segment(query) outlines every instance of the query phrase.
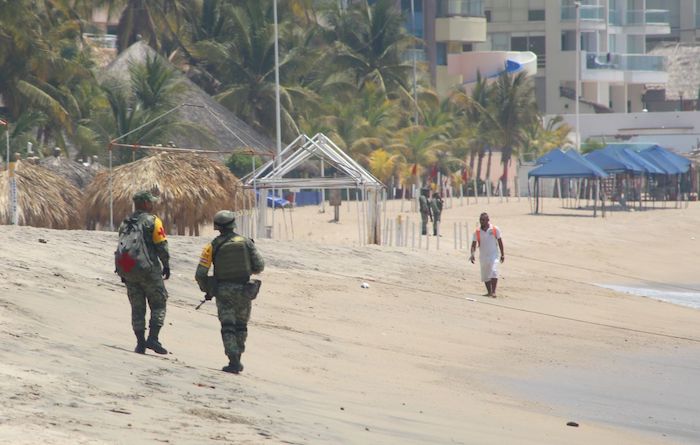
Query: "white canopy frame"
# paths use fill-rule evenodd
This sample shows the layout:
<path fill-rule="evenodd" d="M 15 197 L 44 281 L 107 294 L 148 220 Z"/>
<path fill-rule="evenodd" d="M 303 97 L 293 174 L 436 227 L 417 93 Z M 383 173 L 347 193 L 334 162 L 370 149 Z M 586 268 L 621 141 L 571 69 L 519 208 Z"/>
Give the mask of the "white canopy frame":
<path fill-rule="evenodd" d="M 381 224 L 379 199 L 380 191 L 385 185 L 337 146 L 331 139 L 320 132 L 311 138 L 304 134 L 299 136 L 280 152 L 280 159 L 272 159 L 242 179 L 246 187 L 263 190 L 272 189 L 274 194 L 274 189 L 296 188 L 343 189 L 356 188 L 358 199 L 361 199 L 367 207 L 362 216 L 367 227 L 364 241 L 360 230 L 360 244 L 381 244 Z M 340 175 L 325 178 L 323 170 L 320 177 L 304 178 L 284 177 L 309 160 L 319 160 L 335 168 Z M 267 233 L 264 226 L 258 226 L 258 237 Z M 265 218 L 260 214 L 258 221 L 264 222 Z M 274 206 L 273 204 L 272 225 L 274 226 Z M 259 211 L 267 208 L 260 206 Z"/>

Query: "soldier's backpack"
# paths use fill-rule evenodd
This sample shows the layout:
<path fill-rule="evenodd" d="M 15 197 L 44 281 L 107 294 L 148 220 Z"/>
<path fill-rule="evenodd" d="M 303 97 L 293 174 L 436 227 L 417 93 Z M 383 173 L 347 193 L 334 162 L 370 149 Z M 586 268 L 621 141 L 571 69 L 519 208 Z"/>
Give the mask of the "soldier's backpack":
<path fill-rule="evenodd" d="M 235 234 L 226 238 L 219 244 L 213 247 L 212 257 L 214 265 L 214 275 L 217 280 L 230 281 L 245 283 L 249 278 L 252 271 L 248 249 L 246 243 L 246 239 L 239 235 Z"/>
<path fill-rule="evenodd" d="M 148 276 L 152 271 L 154 266 L 149 254 L 147 245 L 144 236 L 144 223 L 137 217 L 132 217 L 124 220 L 120 228 L 118 245 L 115 254 L 115 268 L 119 276 L 127 280 L 136 280 Z"/>

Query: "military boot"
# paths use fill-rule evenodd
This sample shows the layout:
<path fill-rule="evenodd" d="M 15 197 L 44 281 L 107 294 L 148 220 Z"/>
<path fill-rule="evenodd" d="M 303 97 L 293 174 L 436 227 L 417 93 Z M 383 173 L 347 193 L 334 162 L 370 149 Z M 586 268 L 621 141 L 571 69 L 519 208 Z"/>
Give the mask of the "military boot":
<path fill-rule="evenodd" d="M 146 347 L 145 330 L 134 330 L 135 335 L 137 339 L 137 344 L 134 350 L 134 352 L 141 354 L 145 354 Z"/>
<path fill-rule="evenodd" d="M 243 367 L 240 361 L 240 354 L 237 354 L 230 358 L 230 361 L 228 365 L 223 367 L 222 371 L 236 374 L 240 373 L 243 369 Z"/>
<path fill-rule="evenodd" d="M 160 327 L 151 327 L 149 331 L 149 335 L 145 345 L 149 349 L 150 349 L 159 354 L 168 354 L 168 352 L 161 344 L 158 340 L 159 330 L 160 332 Z"/>

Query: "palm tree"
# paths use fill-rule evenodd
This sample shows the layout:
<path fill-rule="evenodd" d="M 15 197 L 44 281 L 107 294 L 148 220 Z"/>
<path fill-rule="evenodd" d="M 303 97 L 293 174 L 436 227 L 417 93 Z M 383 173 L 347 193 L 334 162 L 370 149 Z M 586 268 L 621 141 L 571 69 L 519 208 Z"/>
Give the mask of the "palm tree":
<path fill-rule="evenodd" d="M 374 176 L 385 184 L 389 184 L 392 178 L 401 164 L 401 156 L 396 154 L 392 154 L 381 148 L 375 150 L 368 156 L 366 160 L 369 167 L 370 171 Z"/>
<path fill-rule="evenodd" d="M 564 123 L 562 116 L 556 116 L 551 119 L 543 127 L 541 119 L 534 119 L 523 128 L 523 138 L 522 145 L 517 153 L 519 161 L 524 160 L 533 160 L 545 153 L 555 148 L 562 148 L 574 145 L 568 136 L 573 130 L 568 124 Z"/>
<path fill-rule="evenodd" d="M 414 43 L 414 38 L 407 33 L 403 24 L 403 19 L 393 0 L 378 0 L 371 6 L 365 0 L 345 10 L 337 6 L 326 18 L 328 24 L 327 31 L 330 41 L 335 42 L 333 60 L 337 70 L 349 69 L 353 74 L 355 83 L 360 89 L 369 81 L 381 86 L 383 90 L 392 93 L 402 90 L 407 93 L 408 77 L 412 66 L 401 60 L 401 54 Z"/>
<path fill-rule="evenodd" d="M 449 144 L 443 140 L 438 139 L 439 134 L 434 129 L 417 125 L 406 127 L 398 130 L 390 141 L 389 150 L 402 156 L 403 162 L 416 169 L 416 185 L 418 185 L 418 178 L 421 174 L 418 170 L 419 165 L 423 167 L 436 164 L 437 158 L 437 152 L 449 150 Z"/>
<path fill-rule="evenodd" d="M 89 97 L 85 94 L 96 81 L 91 72 L 92 62 L 87 51 L 80 43 L 81 22 L 77 12 L 80 1 L 73 5 L 63 1 L 32 2 L 26 1 L 15 1 L 0 8 L 0 90 L 11 119 L 16 121 L 21 116 L 31 116 L 40 111 L 46 118 L 37 130 L 36 141 L 45 144 L 52 142 L 65 146 L 64 136 L 68 136 L 79 148 L 83 146 L 83 138 L 86 134 L 85 128 L 80 121 L 87 116 L 94 105 L 94 96 Z"/>
<path fill-rule="evenodd" d="M 195 45 L 197 55 L 202 59 L 208 69 L 222 84 L 221 92 L 215 98 L 260 132 L 274 136 L 275 122 L 275 92 L 274 27 L 270 0 L 241 0 L 238 6 L 232 10 L 232 19 L 237 30 L 230 40 L 221 41 L 207 40 Z M 318 100 L 315 94 L 309 89 L 299 85 L 285 75 L 298 63 L 293 54 L 280 47 L 280 84 L 281 120 L 283 139 L 291 140 L 298 134 L 299 130 L 294 118 L 296 106 L 304 103 L 309 104 Z M 282 16 L 280 27 L 286 28 L 288 21 Z"/>
<path fill-rule="evenodd" d="M 481 175 L 483 160 L 493 141 L 492 135 L 494 124 L 489 114 L 489 108 L 491 104 L 491 90 L 486 78 L 482 78 L 480 72 L 477 72 L 477 79 L 468 94 L 460 90 L 453 93 L 450 97 L 450 101 L 455 105 L 457 114 L 463 118 L 466 134 L 471 142 L 469 146 L 469 162 L 470 176 L 474 171 L 474 164 L 476 159 L 476 178 L 481 180 Z"/>
<path fill-rule="evenodd" d="M 513 152 L 521 146 L 523 141 L 523 129 L 528 123 L 537 118 L 537 110 L 532 80 L 528 78 L 526 73 L 522 72 L 514 75 L 504 71 L 493 85 L 491 95 L 491 106 L 488 113 L 489 119 L 494 125 L 493 136 L 498 146 L 502 149 L 501 162 L 503 166 L 503 173 L 501 177 L 503 193 L 507 193 L 508 169 Z"/>

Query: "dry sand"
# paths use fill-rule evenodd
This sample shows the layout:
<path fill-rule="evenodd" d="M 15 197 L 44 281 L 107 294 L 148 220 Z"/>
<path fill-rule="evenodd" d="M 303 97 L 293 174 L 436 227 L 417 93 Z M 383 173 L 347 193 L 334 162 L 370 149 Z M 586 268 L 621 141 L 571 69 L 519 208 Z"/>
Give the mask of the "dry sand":
<path fill-rule="evenodd" d="M 653 391 L 642 400 L 655 401 L 655 419 L 644 422 L 644 409 L 629 422 L 630 391 L 653 390 L 657 382 L 697 376 L 696 362 L 683 357 L 698 356 L 700 311 L 599 288 L 592 283 L 637 285 L 672 284 L 698 289 L 699 240 L 695 240 L 700 206 L 622 213 L 592 219 L 589 212 L 559 209 L 559 201 L 547 200 L 544 210 L 558 215 L 532 216 L 526 200 L 459 205 L 445 210 L 440 251 L 431 238 L 431 251 L 357 245 L 357 219 L 353 205 L 341 208 L 341 223 L 329 223 L 331 213 L 312 207 L 293 210 L 294 240 L 257 240 L 267 262 L 262 293 L 254 305 L 243 374 L 236 376 L 218 371 L 226 363 L 213 303 L 193 310 L 201 296 L 192 277 L 204 238 L 170 237 L 173 277 L 167 282 L 170 298 L 162 340 L 172 353 L 165 358 L 130 353 L 134 345 L 125 290 L 111 269 L 116 237 L 113 233 L 0 227 L 0 444 L 203 444 L 207 443 L 274 444 L 634 444 L 697 443 L 700 433 L 697 416 L 680 419 L 682 434 L 662 416 L 699 407 L 700 394 L 671 392 Z M 453 250 L 452 223 L 469 221 L 471 227 L 485 209 L 504 233 L 506 255 L 497 300 L 484 298 L 477 267 L 466 263 L 466 252 Z M 627 374 L 640 384 L 628 388 L 604 376 Z M 606 410 L 595 411 L 601 387 L 605 392 Z M 401 207 L 393 202 L 387 215 L 394 216 Z M 579 422 L 579 428 L 566 426 L 569 421 Z"/>

